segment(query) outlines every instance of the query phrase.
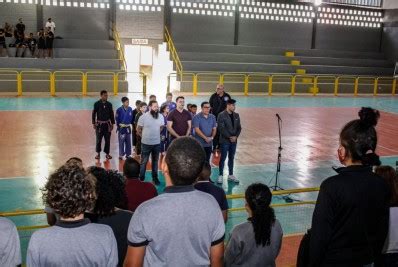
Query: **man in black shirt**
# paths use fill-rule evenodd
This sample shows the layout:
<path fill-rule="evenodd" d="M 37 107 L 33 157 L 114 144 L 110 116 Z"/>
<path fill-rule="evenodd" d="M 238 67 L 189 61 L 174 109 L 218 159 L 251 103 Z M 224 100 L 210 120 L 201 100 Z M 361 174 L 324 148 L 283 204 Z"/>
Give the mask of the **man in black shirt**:
<path fill-rule="evenodd" d="M 17 32 L 23 35 L 24 35 L 25 29 L 25 25 L 22 21 L 22 18 L 19 18 L 19 21 L 17 25 L 16 23 L 16 26 Z"/>
<path fill-rule="evenodd" d="M 112 159 L 110 152 L 110 145 L 111 133 L 113 129 L 113 125 L 115 124 L 115 120 L 112 105 L 111 103 L 107 101 L 108 95 L 106 90 L 102 90 L 100 94 L 102 98 L 94 104 L 94 108 L 92 114 L 92 121 L 93 127 L 96 131 L 96 150 L 97 154 L 95 159 L 100 159 L 101 145 L 102 140 L 103 136 L 105 140 L 105 145 L 104 150 L 107 159 Z"/>
<path fill-rule="evenodd" d="M 216 118 L 217 119 L 218 118 L 218 114 L 222 112 L 226 109 L 227 103 L 227 101 L 231 99 L 230 95 L 224 91 L 224 87 L 221 83 L 217 85 L 216 93 L 215 93 L 211 96 L 209 101 L 211 108 L 211 112 Z M 219 149 L 219 135 L 218 130 L 213 141 L 213 150 Z"/>

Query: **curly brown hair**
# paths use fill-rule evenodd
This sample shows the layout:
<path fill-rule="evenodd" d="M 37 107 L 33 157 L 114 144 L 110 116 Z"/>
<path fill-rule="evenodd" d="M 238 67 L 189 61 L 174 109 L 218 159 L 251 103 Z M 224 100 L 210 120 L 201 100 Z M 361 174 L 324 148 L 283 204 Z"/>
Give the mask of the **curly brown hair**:
<path fill-rule="evenodd" d="M 43 193 L 43 200 L 45 204 L 53 209 L 56 213 L 65 218 L 73 218 L 93 208 L 96 200 L 96 178 L 92 175 L 86 172 L 77 165 L 65 164 L 50 175 L 42 191 Z"/>

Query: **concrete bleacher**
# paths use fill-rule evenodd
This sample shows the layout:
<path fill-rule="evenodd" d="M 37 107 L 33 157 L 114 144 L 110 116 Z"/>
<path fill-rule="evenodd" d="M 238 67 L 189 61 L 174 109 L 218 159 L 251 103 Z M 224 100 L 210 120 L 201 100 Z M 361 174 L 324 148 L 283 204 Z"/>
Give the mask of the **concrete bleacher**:
<path fill-rule="evenodd" d="M 184 72 L 205 73 L 205 72 L 226 73 L 232 72 L 245 73 L 292 74 L 318 75 L 341 75 L 364 76 L 392 76 L 394 71 L 394 63 L 387 60 L 382 53 L 331 50 L 274 48 L 255 46 L 231 45 L 207 44 L 191 44 L 177 43 L 176 46 L 183 68 Z M 199 79 L 198 85 L 201 91 L 207 91 L 215 86 L 216 78 L 201 74 L 202 80 Z M 241 76 L 230 77 L 225 82 L 231 86 L 233 91 L 242 91 L 243 85 L 243 80 Z M 266 84 L 250 84 L 250 91 L 265 91 Z M 181 85 L 182 91 L 190 91 L 192 87 L 192 83 L 187 77 Z M 286 92 L 291 88 L 287 81 L 282 89 Z M 308 85 L 303 86 L 299 84 L 298 88 L 303 87 L 302 91 L 309 89 Z M 285 52 L 293 52 L 294 56 L 286 56 Z M 333 92 L 333 86 L 329 86 L 327 92 Z M 279 84 L 275 84 L 276 88 L 282 86 Z M 367 90 L 372 90 L 371 86 L 368 86 Z M 308 82 L 310 84 L 312 80 Z"/>
<path fill-rule="evenodd" d="M 7 48 L 8 57 L 4 57 L 0 58 L 0 69 L 6 69 L 27 70 L 31 69 L 40 70 L 53 71 L 66 70 L 108 72 L 121 71 L 121 63 L 113 40 L 64 39 L 54 39 L 54 58 L 35 58 L 36 55 L 31 55 L 29 49 L 25 50 L 24 57 L 20 57 L 22 49 L 19 49 L 19 57 L 15 57 L 16 53 L 16 48 L 12 47 Z M 29 77 L 29 82 L 23 83 L 23 92 L 35 91 L 48 91 L 48 75 L 44 74 L 38 74 L 34 77 Z M 77 75 L 74 77 L 58 77 L 56 84 L 58 91 L 81 91 L 81 78 Z M 112 87 L 112 78 L 109 74 L 105 74 L 101 77 L 100 74 L 89 77 L 89 89 L 97 91 L 104 89 L 110 90 Z M 1 75 L 0 79 L 7 79 L 7 82 L 3 81 L 0 91 L 14 91 L 16 87 L 15 78 L 9 76 Z M 127 82 L 120 79 L 119 86 L 120 91 L 127 91 Z M 7 38 L 7 45 L 15 41 L 11 38 Z"/>

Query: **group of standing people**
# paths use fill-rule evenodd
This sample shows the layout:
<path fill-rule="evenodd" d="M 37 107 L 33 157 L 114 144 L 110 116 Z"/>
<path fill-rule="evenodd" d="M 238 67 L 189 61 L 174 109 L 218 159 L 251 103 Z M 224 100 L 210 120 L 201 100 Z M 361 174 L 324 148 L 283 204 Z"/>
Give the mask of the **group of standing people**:
<path fill-rule="evenodd" d="M 33 57 L 42 58 L 53 58 L 53 44 L 55 36 L 55 25 L 54 21 L 50 18 L 48 18 L 44 29 L 40 29 L 37 34 L 37 39 L 32 32 L 28 36 L 25 32 L 26 27 L 21 17 L 16 25 L 13 33 L 13 27 L 9 23 L 5 23 L 4 28 L 0 28 L 0 57 L 3 53 L 4 48 L 8 57 L 6 41 L 5 37 L 14 37 L 14 42 L 8 46 L 16 48 L 15 57 L 25 57 L 26 50 L 28 49 Z"/>
<path fill-rule="evenodd" d="M 173 103 L 173 95 L 169 92 L 166 97 L 166 102 L 159 106 L 155 95 L 151 95 L 148 103 L 137 100 L 135 109 L 130 108 L 128 97 L 122 97 L 122 106 L 117 109 L 115 115 L 111 103 L 107 101 L 107 91 L 101 91 L 101 99 L 95 103 L 92 115 L 92 121 L 93 127 L 96 131 L 96 160 L 100 159 L 101 146 L 102 138 L 106 139 L 104 150 L 107 159 L 111 159 L 110 150 L 110 143 L 111 133 L 115 124 L 117 129 L 119 145 L 119 159 L 129 158 L 133 154 L 132 147 L 135 147 L 135 154 L 141 158 L 141 168 L 140 179 L 145 180 L 146 167 L 150 156 L 152 167 L 152 179 L 154 184 L 159 185 L 158 173 L 159 157 L 165 154 L 169 145 L 174 140 L 186 136 L 192 136 L 200 143 L 205 152 L 207 162 L 212 163 L 212 154 L 220 154 L 219 171 L 217 183 L 222 184 L 224 179 L 224 164 L 228 156 L 229 181 L 240 183 L 234 175 L 234 161 L 238 138 L 241 132 L 241 127 L 239 114 L 235 112 L 235 101 L 224 90 L 224 85 L 218 85 L 216 93 L 211 96 L 210 100 L 201 103 L 201 111 L 196 115 L 195 105 L 190 105 L 189 110 L 185 110 L 185 98 L 179 95 Z"/>

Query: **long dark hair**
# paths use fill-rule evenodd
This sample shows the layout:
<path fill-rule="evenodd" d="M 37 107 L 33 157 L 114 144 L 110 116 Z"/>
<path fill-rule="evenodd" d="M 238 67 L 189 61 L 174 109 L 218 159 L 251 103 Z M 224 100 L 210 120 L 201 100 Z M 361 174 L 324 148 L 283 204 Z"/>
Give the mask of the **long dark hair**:
<path fill-rule="evenodd" d="M 368 107 L 364 107 L 358 112 L 359 119 L 351 121 L 344 126 L 340 134 L 340 139 L 341 145 L 345 148 L 347 152 L 347 156 L 350 156 L 353 162 L 360 162 L 366 166 L 378 166 L 381 164 L 379 156 L 375 152 L 377 144 L 377 133 L 375 127 L 380 117 L 379 111 Z"/>
<path fill-rule="evenodd" d="M 256 183 L 251 185 L 246 189 L 245 196 L 246 201 L 248 205 L 252 212 L 252 217 L 249 219 L 252 223 L 255 235 L 255 238 L 257 246 L 261 245 L 263 246 L 270 245 L 271 229 L 275 221 L 275 217 L 274 210 L 270 206 L 272 195 L 270 189 L 265 185 L 261 183 Z"/>
<path fill-rule="evenodd" d="M 394 207 L 398 207 L 398 175 L 394 169 L 390 166 L 380 166 L 376 168 L 375 173 L 383 178 L 388 185 L 391 191 L 390 206 Z"/>

